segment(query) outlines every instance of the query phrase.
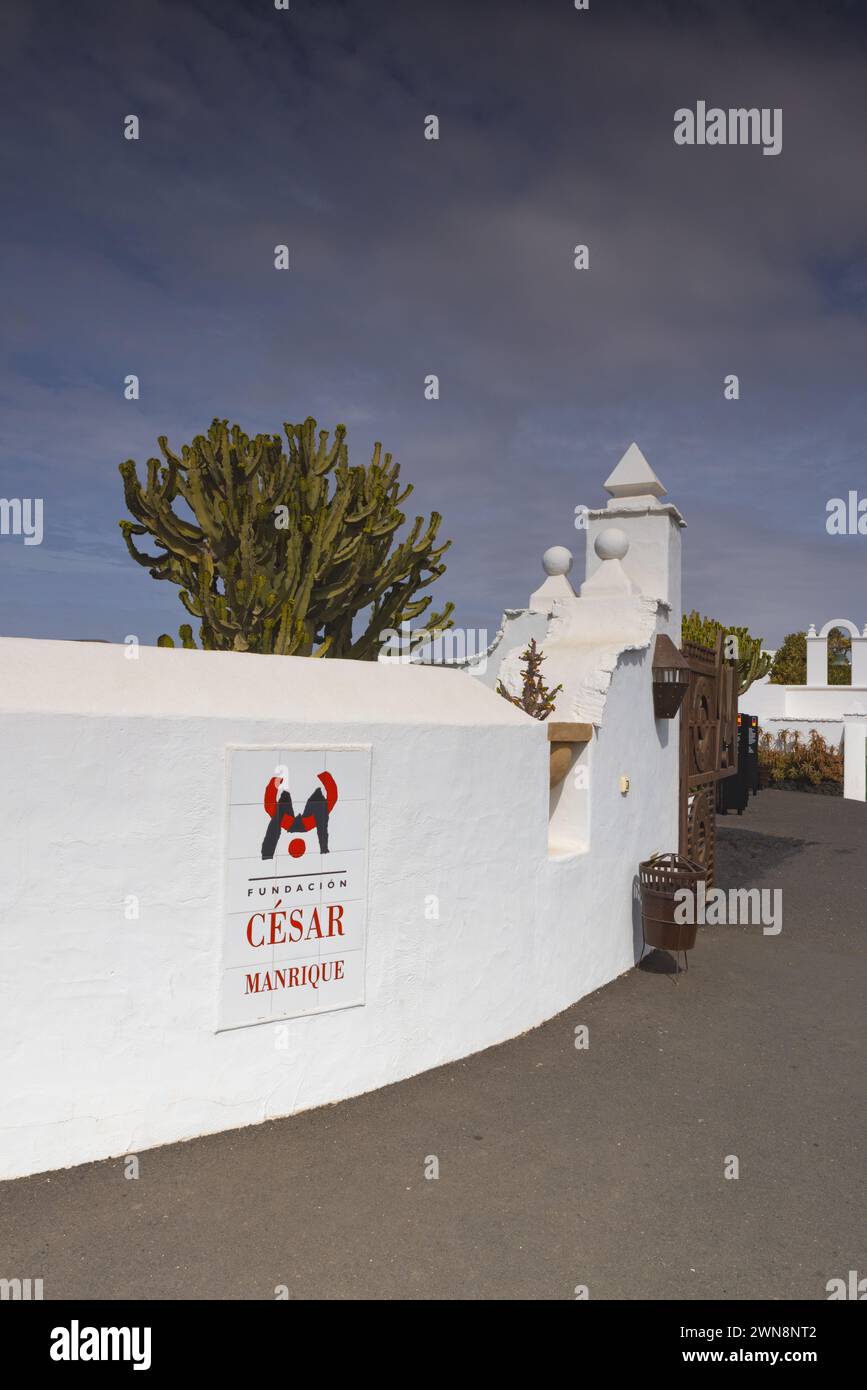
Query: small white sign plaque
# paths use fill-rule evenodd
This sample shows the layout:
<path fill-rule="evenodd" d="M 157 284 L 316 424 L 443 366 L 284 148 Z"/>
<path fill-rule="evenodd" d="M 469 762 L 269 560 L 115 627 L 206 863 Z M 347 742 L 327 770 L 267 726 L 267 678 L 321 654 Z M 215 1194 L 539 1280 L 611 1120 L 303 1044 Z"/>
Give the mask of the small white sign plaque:
<path fill-rule="evenodd" d="M 224 930 L 218 1031 L 363 1004 L 365 951 L 371 747 L 325 745 L 229 749 Z"/>

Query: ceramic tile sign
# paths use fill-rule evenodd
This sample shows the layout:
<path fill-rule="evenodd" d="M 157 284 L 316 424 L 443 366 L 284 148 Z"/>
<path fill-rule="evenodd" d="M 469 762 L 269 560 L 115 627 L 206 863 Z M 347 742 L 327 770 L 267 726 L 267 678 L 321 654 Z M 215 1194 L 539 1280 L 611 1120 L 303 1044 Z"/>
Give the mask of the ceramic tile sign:
<path fill-rule="evenodd" d="M 364 1004 L 364 983 L 371 750 L 369 746 L 294 746 L 227 749 L 228 805 L 223 955 L 217 1031 Z"/>

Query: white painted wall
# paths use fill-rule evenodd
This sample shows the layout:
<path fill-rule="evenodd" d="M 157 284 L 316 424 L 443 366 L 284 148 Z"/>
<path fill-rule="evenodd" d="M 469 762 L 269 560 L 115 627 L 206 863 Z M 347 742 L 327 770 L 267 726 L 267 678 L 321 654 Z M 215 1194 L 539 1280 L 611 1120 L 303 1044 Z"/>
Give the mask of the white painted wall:
<path fill-rule="evenodd" d="M 863 715 L 845 719 L 844 728 L 844 798 L 861 801 L 867 800 L 867 724 Z"/>
<path fill-rule="evenodd" d="M 146 649 L 132 662 L 117 646 L 4 640 L 0 642 L 0 763 L 4 771 L 0 832 L 8 861 L 0 885 L 2 945 L 2 1176 L 52 1168 L 264 1119 L 364 1091 L 496 1042 L 539 1021 L 546 1013 L 545 991 L 533 974 L 537 881 L 546 857 L 547 743 L 544 728 L 460 673 L 359 663 Z M 372 803 L 366 1006 L 288 1022 L 288 1050 L 277 1050 L 274 1026 L 215 1034 L 221 939 L 226 745 L 318 741 L 372 744 Z M 122 906 L 129 893 L 141 900 L 140 921 L 125 921 Z M 425 897 L 440 895 L 440 922 L 424 920 Z"/>
<path fill-rule="evenodd" d="M 740 712 L 758 715 L 760 725 L 764 719 L 785 715 L 785 691 L 788 687 L 769 683 L 769 678 L 765 676 L 751 685 L 745 694 L 739 697 L 738 706 Z"/>
<path fill-rule="evenodd" d="M 599 736 L 592 795 L 598 850 L 549 861 L 547 731 L 471 678 L 453 671 L 149 648 L 131 662 L 119 646 L 0 639 L 0 764 L 3 768 L 0 828 L 6 866 L 0 882 L 2 953 L 0 1175 L 9 1178 L 262 1120 L 360 1093 L 488 1046 L 530 1028 L 633 964 L 635 958 L 631 882 L 639 856 L 674 840 L 674 810 L 663 814 L 654 771 L 658 750 L 645 760 L 642 741 L 654 738 L 647 656 L 626 658 L 616 699 L 629 711 L 627 742 L 614 729 Z M 276 1024 L 215 1034 L 221 939 L 226 744 L 368 741 L 373 750 L 366 1006 L 282 1023 L 289 1046 L 278 1049 Z M 634 791 L 622 806 L 615 779 L 621 770 L 632 772 Z M 122 905 L 130 893 L 141 899 L 140 920 L 126 921 Z M 440 899 L 440 921 L 425 920 L 425 899 L 433 893 Z"/>
<path fill-rule="evenodd" d="M 803 719 L 784 717 L 769 717 L 760 723 L 760 733 L 768 732 L 775 741 L 784 732 L 790 739 L 797 733 L 803 742 L 807 742 L 812 732 L 817 732 L 829 746 L 840 750 L 843 742 L 844 719 Z"/>
<path fill-rule="evenodd" d="M 640 651 L 626 651 L 619 660 L 610 685 L 602 724 L 590 747 L 589 827 L 590 853 L 550 859 L 541 881 L 540 918 L 556 929 L 537 934 L 537 969 L 542 968 L 554 1013 L 631 967 L 642 951 L 640 905 L 636 891 L 638 864 L 655 852 L 678 850 L 677 789 L 679 722 L 653 719 L 650 665 L 653 647 Z M 619 789 L 621 775 L 629 777 L 630 789 L 625 796 Z"/>
<path fill-rule="evenodd" d="M 847 713 L 867 713 L 867 689 L 850 686 L 827 686 L 816 688 L 800 686 L 782 687 L 785 691 L 785 712 L 787 716 L 795 718 L 832 719 L 842 719 Z"/>

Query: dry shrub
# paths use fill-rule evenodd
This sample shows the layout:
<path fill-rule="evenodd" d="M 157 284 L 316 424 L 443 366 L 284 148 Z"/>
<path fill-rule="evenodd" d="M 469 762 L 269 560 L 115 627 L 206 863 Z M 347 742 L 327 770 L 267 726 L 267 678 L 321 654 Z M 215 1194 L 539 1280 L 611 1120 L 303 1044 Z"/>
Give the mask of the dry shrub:
<path fill-rule="evenodd" d="M 843 753 L 829 744 L 813 729 L 806 743 L 798 731 L 782 731 L 774 738 L 768 731 L 762 734 L 759 747 L 759 763 L 766 775 L 769 784 L 807 790 L 818 788 L 829 790 L 843 789 Z"/>

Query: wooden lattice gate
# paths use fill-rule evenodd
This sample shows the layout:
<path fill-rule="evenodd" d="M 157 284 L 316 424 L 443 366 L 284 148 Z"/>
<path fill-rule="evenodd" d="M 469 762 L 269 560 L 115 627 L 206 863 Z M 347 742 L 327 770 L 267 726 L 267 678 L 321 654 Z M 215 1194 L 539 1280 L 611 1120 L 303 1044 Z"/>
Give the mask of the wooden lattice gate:
<path fill-rule="evenodd" d="M 737 686 L 735 661 L 723 659 L 723 636 L 719 633 L 715 650 L 685 641 L 681 650 L 689 668 L 689 685 L 681 707 L 680 751 L 679 852 L 706 869 L 708 887 L 714 884 L 715 856 L 715 814 L 716 782 L 737 772 Z"/>

